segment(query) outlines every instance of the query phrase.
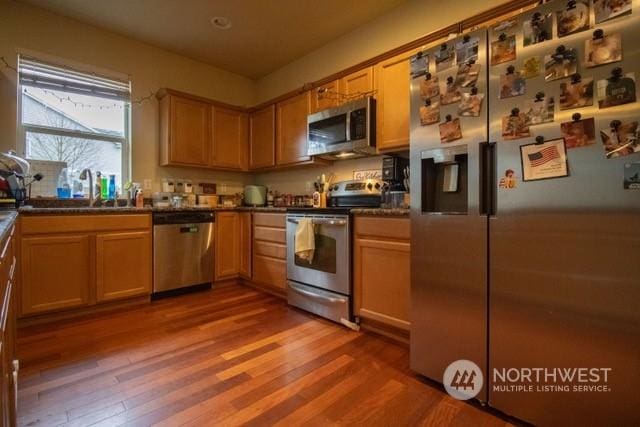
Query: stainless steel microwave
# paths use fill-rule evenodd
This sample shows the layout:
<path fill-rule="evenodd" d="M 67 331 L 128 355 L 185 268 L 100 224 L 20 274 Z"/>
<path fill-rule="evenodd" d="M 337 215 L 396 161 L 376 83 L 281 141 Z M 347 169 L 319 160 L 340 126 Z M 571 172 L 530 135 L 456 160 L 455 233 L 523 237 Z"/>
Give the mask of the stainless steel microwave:
<path fill-rule="evenodd" d="M 308 155 L 335 160 L 360 157 L 376 154 L 375 137 L 376 122 L 375 117 L 375 100 L 371 97 L 365 97 L 344 104 L 338 107 L 328 109 L 309 115 L 307 120 L 308 126 Z"/>

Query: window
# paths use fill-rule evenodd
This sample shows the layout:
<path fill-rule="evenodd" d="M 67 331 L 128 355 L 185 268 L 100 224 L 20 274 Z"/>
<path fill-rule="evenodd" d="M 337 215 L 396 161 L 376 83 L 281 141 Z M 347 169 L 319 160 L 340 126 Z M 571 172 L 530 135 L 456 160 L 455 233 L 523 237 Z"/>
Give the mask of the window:
<path fill-rule="evenodd" d="M 129 180 L 129 152 L 130 83 L 109 79 L 45 63 L 35 59 L 19 57 L 21 142 L 23 154 L 34 164 L 50 166 L 46 171 L 58 171 L 66 167 L 72 179 L 77 182 L 81 171 L 88 168 L 103 175 L 115 175 L 119 193 L 123 183 Z M 52 176 L 44 175 L 47 181 L 57 180 L 57 173 Z M 83 191 L 88 193 L 88 182 L 82 182 Z"/>

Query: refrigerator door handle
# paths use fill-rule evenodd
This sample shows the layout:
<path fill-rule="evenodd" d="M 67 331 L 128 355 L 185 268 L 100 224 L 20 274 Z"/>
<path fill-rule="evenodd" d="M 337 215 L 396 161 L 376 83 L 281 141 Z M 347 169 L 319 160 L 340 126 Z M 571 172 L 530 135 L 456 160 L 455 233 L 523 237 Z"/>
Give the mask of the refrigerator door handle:
<path fill-rule="evenodd" d="M 480 186 L 480 215 L 487 216 L 492 216 L 496 215 L 496 151 L 496 142 L 480 142 L 480 163 L 479 168 L 480 174 L 479 178 Z"/>

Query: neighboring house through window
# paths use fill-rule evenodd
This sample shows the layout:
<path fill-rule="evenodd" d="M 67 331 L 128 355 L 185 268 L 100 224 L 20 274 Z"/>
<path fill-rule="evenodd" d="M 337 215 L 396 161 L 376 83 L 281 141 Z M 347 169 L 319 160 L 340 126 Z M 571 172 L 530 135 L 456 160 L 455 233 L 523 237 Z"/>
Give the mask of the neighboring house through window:
<path fill-rule="evenodd" d="M 19 61 L 20 75 L 20 94 L 21 148 L 25 156 L 38 166 L 50 164 L 56 167 L 47 169 L 50 175 L 66 167 L 72 179 L 78 182 L 80 172 L 86 168 L 104 175 L 115 175 L 118 189 L 130 179 L 129 138 L 130 93 L 129 83 L 99 77 L 44 63 L 34 59 L 21 57 Z M 48 176 L 45 172 L 45 179 L 50 182 L 49 189 L 53 184 L 51 180 L 57 181 L 57 176 Z M 83 192 L 88 193 L 88 182 L 83 182 Z"/>

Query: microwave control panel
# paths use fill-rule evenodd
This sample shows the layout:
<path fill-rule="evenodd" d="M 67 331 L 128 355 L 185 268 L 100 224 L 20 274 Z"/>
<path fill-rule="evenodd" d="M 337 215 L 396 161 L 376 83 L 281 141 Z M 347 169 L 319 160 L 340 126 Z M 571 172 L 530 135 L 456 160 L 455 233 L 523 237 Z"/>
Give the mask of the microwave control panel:
<path fill-rule="evenodd" d="M 350 114 L 350 132 L 351 140 L 363 139 L 367 137 L 367 108 L 360 108 L 362 109 L 353 110 Z"/>

